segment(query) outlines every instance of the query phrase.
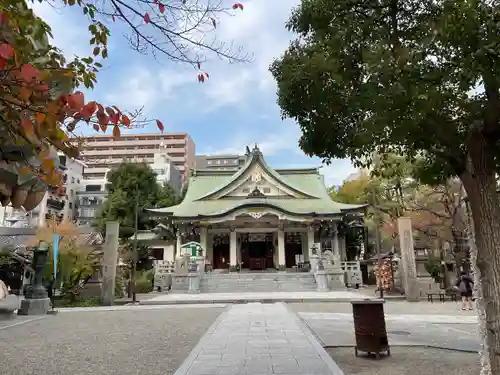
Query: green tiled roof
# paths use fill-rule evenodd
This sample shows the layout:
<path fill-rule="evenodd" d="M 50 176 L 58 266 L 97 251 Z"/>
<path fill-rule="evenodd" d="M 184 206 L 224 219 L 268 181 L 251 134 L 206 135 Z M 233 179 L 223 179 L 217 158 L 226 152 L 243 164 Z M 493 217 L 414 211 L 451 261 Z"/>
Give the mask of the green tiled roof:
<path fill-rule="evenodd" d="M 348 211 L 358 211 L 363 209 L 366 205 L 351 205 L 334 202 L 329 197 L 323 178 L 316 169 L 301 169 L 273 170 L 264 163 L 265 171 L 278 181 L 304 196 L 304 198 L 284 197 L 248 198 L 206 199 L 215 193 L 238 180 L 240 176 L 258 160 L 253 158 L 237 173 L 229 173 L 225 171 L 197 171 L 189 180 L 188 190 L 184 199 L 179 205 L 165 208 L 147 210 L 154 216 L 170 216 L 178 218 L 204 218 L 222 216 L 239 208 L 247 207 L 249 208 L 266 207 L 275 209 L 291 215 L 310 216 L 318 215 L 325 216 L 337 216 Z"/>

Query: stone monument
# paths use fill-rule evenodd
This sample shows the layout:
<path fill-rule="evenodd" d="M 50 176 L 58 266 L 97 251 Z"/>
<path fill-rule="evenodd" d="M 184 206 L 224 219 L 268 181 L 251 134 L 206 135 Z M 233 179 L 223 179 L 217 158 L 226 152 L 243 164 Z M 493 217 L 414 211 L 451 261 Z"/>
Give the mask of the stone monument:
<path fill-rule="evenodd" d="M 114 304 L 115 294 L 115 285 L 118 251 L 119 229 L 119 222 L 114 221 L 106 223 L 106 229 L 103 258 L 102 271 L 102 282 L 101 297 L 103 305 L 110 306 Z"/>
<path fill-rule="evenodd" d="M 32 267 L 34 271 L 34 276 L 32 281 L 27 287 L 25 295 L 25 299 L 22 300 L 21 305 L 18 311 L 18 315 L 45 315 L 49 311 L 51 302 L 48 296 L 47 291 L 43 284 L 43 278 L 46 264 L 49 252 L 49 245 L 42 241 L 34 249 L 34 253 L 32 263 Z"/>
<path fill-rule="evenodd" d="M 415 256 L 412 230 L 411 219 L 407 217 L 402 217 L 398 219 L 398 229 L 400 242 L 401 256 L 401 264 L 402 266 L 400 272 L 401 278 L 407 301 L 410 302 L 418 302 L 420 298 L 420 288 L 417 277 Z"/>
<path fill-rule="evenodd" d="M 344 272 L 341 267 L 340 258 L 335 256 L 331 250 L 327 250 L 322 253 L 321 260 L 327 275 L 329 289 L 334 289 L 343 288 L 344 284 Z"/>

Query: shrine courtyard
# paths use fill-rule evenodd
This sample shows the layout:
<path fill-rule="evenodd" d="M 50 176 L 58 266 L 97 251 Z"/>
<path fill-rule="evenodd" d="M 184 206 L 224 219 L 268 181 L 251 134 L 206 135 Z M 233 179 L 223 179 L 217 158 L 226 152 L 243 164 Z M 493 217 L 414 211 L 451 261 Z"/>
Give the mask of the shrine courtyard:
<path fill-rule="evenodd" d="M 219 304 L 158 306 L 128 306 L 105 308 L 85 308 L 62 310 L 56 315 L 39 317 L 17 317 L 12 320 L 0 321 L 0 370 L 2 375 L 117 374 L 207 375 L 212 374 L 286 374 L 290 375 L 345 374 L 431 374 L 442 375 L 479 373 L 475 317 L 473 313 L 461 313 L 455 303 L 426 303 L 386 302 L 386 321 L 392 355 L 379 360 L 354 356 L 353 348 L 354 332 L 348 303 L 310 303 L 294 304 L 276 303 L 264 304 L 256 303 L 228 305 Z"/>

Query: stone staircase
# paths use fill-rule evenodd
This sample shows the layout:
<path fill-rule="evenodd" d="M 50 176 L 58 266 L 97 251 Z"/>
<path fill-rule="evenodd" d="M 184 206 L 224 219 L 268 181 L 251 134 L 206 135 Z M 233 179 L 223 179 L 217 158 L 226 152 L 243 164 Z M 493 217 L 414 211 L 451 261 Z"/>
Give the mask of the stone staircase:
<path fill-rule="evenodd" d="M 283 292 L 306 291 L 316 291 L 316 283 L 312 274 L 306 273 L 247 273 L 243 273 L 219 274 L 215 273 L 205 274 L 201 277 L 200 288 L 200 293 L 235 293 L 252 292 L 256 293 L 261 292 Z"/>

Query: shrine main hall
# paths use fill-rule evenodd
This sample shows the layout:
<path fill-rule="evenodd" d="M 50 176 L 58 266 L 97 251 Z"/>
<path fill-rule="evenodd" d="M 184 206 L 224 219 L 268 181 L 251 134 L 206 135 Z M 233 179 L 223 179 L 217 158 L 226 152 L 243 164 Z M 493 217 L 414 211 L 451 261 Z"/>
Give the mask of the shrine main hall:
<path fill-rule="evenodd" d="M 347 222 L 361 218 L 366 206 L 344 204 L 332 201 L 318 168 L 298 169 L 273 169 L 266 162 L 260 149 L 256 146 L 247 152 L 245 165 L 237 171 L 219 170 L 192 170 L 186 194 L 182 202 L 175 206 L 148 210 L 151 215 L 175 228 L 176 244 L 164 258 L 172 260 L 181 254 L 181 246 L 193 240 L 200 243 L 207 261 L 211 263 L 214 269 L 228 269 L 232 271 L 248 269 L 255 270 L 276 269 L 282 271 L 308 262 L 314 248 L 332 252 L 334 259 L 346 261 L 345 227 Z"/>

